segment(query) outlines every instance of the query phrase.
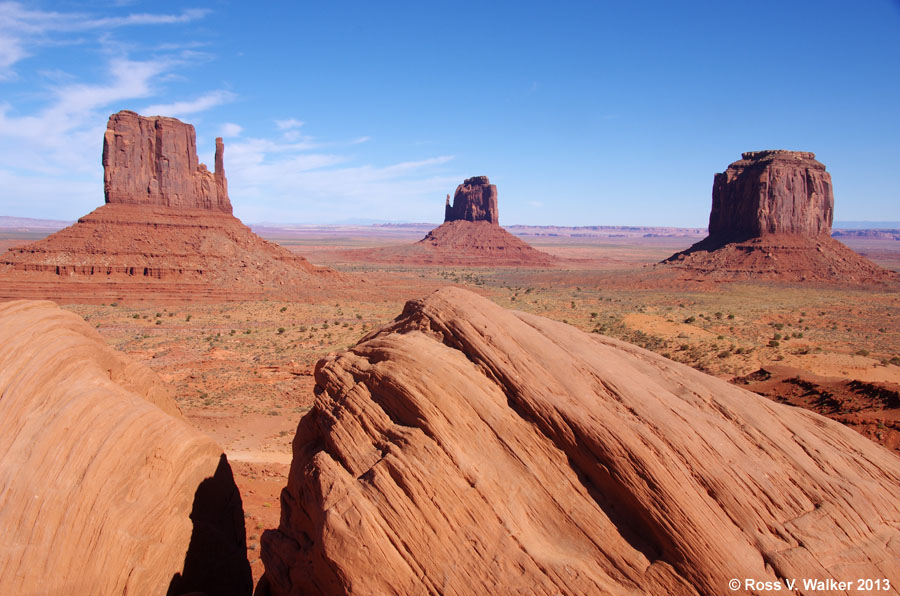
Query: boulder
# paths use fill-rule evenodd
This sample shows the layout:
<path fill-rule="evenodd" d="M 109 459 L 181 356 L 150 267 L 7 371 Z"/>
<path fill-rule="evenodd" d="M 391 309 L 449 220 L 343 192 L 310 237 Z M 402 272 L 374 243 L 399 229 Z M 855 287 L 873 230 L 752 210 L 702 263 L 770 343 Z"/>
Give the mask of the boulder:
<path fill-rule="evenodd" d="M 252 589 L 241 498 L 221 447 L 182 420 L 169 389 L 153 372 L 107 347 L 102 337 L 79 317 L 45 301 L 15 301 L 0 304 L 0 506 L 0 594 L 179 594 L 196 591 L 218 594 L 249 594 Z"/>
<path fill-rule="evenodd" d="M 263 533 L 261 555 L 267 569 L 257 590 L 261 594 L 731 594 L 735 578 L 741 593 L 769 593 L 744 582 L 785 582 L 789 580 L 878 578 L 900 586 L 900 459 L 846 427 L 810 412 L 782 405 L 629 344 L 526 313 L 505 310 L 486 299 L 452 286 L 408 305 L 394 322 L 370 334 L 350 350 L 330 355 L 315 366 L 316 404 L 298 425 L 279 529 Z"/>

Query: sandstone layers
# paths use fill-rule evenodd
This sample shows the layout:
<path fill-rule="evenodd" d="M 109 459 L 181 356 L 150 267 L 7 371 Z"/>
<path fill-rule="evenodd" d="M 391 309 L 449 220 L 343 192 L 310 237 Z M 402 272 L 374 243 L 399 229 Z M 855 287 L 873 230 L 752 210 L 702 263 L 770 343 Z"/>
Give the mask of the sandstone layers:
<path fill-rule="evenodd" d="M 155 298 L 228 300 L 272 295 L 293 297 L 331 285 L 342 277 L 336 272 L 316 267 L 282 247 L 256 236 L 233 215 L 224 172 L 224 145 L 217 138 L 214 174 L 198 163 L 194 127 L 172 118 L 146 118 L 125 110 L 110 117 L 104 138 L 103 157 L 106 204 L 80 219 L 77 223 L 33 244 L 12 249 L 0 256 L 1 298 L 27 297 L 88 302 L 110 301 L 122 297 L 142 296 Z"/>
<path fill-rule="evenodd" d="M 456 188 L 452 205 L 448 194 L 445 207 L 445 222 L 464 220 L 472 222 L 485 221 L 499 226 L 498 203 L 497 199 L 498 195 L 496 185 L 490 184 L 488 176 L 477 176 L 466 180 Z"/>
<path fill-rule="evenodd" d="M 813 153 L 781 150 L 743 152 L 742 158 L 714 177 L 708 237 L 690 248 L 667 259 L 666 263 L 684 271 L 687 276 L 695 275 L 705 279 L 770 279 L 796 281 L 809 280 L 833 280 L 862 283 L 889 281 L 897 277 L 857 254 L 830 236 L 834 206 L 831 178 Z"/>
<path fill-rule="evenodd" d="M 110 116 L 104 138 L 102 158 L 104 169 L 104 187 L 106 203 L 214 210 L 232 214 L 232 208 L 228 195 L 224 167 L 224 144 L 222 138 L 216 138 L 215 171 L 211 174 L 204 164 L 198 162 L 194 127 L 173 118 L 163 117 L 142 117 L 131 111 L 122 111 Z"/>
<path fill-rule="evenodd" d="M 0 304 L 0 509 L 0 594 L 178 594 L 195 591 L 222 594 L 248 594 L 253 586 L 246 555 L 245 534 L 241 498 L 221 449 L 202 433 L 193 429 L 181 418 L 169 389 L 153 372 L 108 348 L 101 336 L 76 315 L 60 309 L 50 302 L 16 301 Z"/>
<path fill-rule="evenodd" d="M 421 301 L 410 302 L 394 323 L 374 332 L 349 351 L 328 356 L 316 366 L 317 402 L 298 427 L 290 476 L 282 495 L 281 527 L 263 534 L 262 556 L 267 569 L 258 589 L 261 594 L 729 594 L 731 578 L 774 582 L 798 578 L 886 578 L 900 586 L 900 459 L 846 427 L 811 412 L 784 406 L 634 346 L 529 314 L 509 311 L 462 289 L 445 288 Z"/>

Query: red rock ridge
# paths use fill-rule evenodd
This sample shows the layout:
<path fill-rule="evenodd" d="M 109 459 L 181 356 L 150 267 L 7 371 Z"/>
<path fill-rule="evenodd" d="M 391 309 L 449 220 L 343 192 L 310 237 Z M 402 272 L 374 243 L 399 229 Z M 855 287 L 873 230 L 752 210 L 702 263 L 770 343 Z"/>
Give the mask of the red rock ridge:
<path fill-rule="evenodd" d="M 194 126 L 175 119 L 161 116 L 144 117 L 126 109 L 110 116 L 104 138 L 102 161 L 104 168 L 104 187 L 106 203 L 114 203 L 214 210 L 232 214 L 232 208 L 228 195 L 223 162 L 224 146 L 222 138 L 216 138 L 215 173 L 209 172 L 204 164 L 198 163 Z"/>
<path fill-rule="evenodd" d="M 0 304 L 0 531 L 0 594 L 180 594 L 197 591 L 213 594 L 250 594 L 252 583 L 246 549 L 241 497 L 220 446 L 182 420 L 169 389 L 155 373 L 108 347 L 102 337 L 78 316 L 46 301 L 14 301 Z"/>
<path fill-rule="evenodd" d="M 505 310 L 486 299 L 458 288 L 444 288 L 424 299 L 408 303 L 401 316 L 345 352 L 328 356 L 315 367 L 317 401 L 298 426 L 279 530 L 264 532 L 261 553 L 266 569 L 258 594 L 572 594 L 723 595 L 745 591 L 744 579 L 773 583 L 789 579 L 886 579 L 895 587 L 900 580 L 900 459 L 847 427 L 807 411 L 782 405 L 639 348 L 531 314 Z M 738 592 L 728 584 L 738 578 Z"/>

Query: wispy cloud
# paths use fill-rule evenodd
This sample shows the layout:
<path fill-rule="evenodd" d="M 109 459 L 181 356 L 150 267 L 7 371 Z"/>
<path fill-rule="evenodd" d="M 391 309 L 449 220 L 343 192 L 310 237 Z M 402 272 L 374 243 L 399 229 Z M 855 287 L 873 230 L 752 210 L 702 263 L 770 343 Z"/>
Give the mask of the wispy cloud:
<path fill-rule="evenodd" d="M 236 96 L 233 92 L 225 90 L 217 90 L 205 94 L 192 100 L 182 101 L 165 104 L 155 104 L 142 108 L 141 113 L 147 115 L 159 115 L 177 117 L 189 115 L 208 110 L 212 108 L 235 100 Z"/>
<path fill-rule="evenodd" d="M 221 126 L 220 131 L 220 135 L 223 137 L 237 137 L 241 135 L 243 128 L 239 125 L 234 123 L 226 122 Z"/>
<path fill-rule="evenodd" d="M 360 144 L 365 143 L 373 139 L 369 136 L 363 136 L 352 140 L 350 144 L 356 145 L 354 144 Z"/>
<path fill-rule="evenodd" d="M 34 47 L 54 42 L 47 37 L 55 33 L 84 32 L 94 30 L 106 31 L 120 27 L 183 24 L 204 18 L 210 11 L 206 9 L 189 9 L 177 14 L 136 13 L 119 17 L 99 17 L 87 13 L 75 12 L 66 13 L 51 11 L 33 10 L 18 2 L 0 2 L 0 80 L 15 78 L 15 72 L 11 69 L 15 64 L 31 55 Z"/>
<path fill-rule="evenodd" d="M 301 127 L 306 123 L 293 118 L 282 120 L 276 120 L 275 123 L 279 130 L 289 130 L 296 129 Z"/>

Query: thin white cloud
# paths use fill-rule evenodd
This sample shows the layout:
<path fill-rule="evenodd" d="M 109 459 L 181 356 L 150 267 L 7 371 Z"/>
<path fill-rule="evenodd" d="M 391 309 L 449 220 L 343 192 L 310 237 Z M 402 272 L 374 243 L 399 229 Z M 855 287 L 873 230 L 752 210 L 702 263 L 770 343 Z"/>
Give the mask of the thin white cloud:
<path fill-rule="evenodd" d="M 205 94 L 193 100 L 183 101 L 166 104 L 156 104 L 145 107 L 140 111 L 142 115 L 159 115 L 177 117 L 198 113 L 235 100 L 236 96 L 233 92 L 225 90 L 217 90 Z"/>
<path fill-rule="evenodd" d="M 17 2 L 0 2 L 0 80 L 16 78 L 12 67 L 18 62 L 31 55 L 35 46 L 58 43 L 58 40 L 49 42 L 46 36 L 55 33 L 67 33 L 97 30 L 107 31 L 119 27 L 182 24 L 201 19 L 210 13 L 209 9 L 187 9 L 178 14 L 163 14 L 140 13 L 117 17 L 98 17 L 85 13 L 72 12 L 68 13 L 37 10 L 32 10 Z"/>
<path fill-rule="evenodd" d="M 297 120 L 293 118 L 282 120 L 276 120 L 275 123 L 279 130 L 289 130 L 299 128 L 306 124 L 302 121 Z"/>
<path fill-rule="evenodd" d="M 237 124 L 228 122 L 222 125 L 220 129 L 220 135 L 223 137 L 236 137 L 240 136 L 244 128 Z"/>
<path fill-rule="evenodd" d="M 373 139 L 369 136 L 363 136 L 357 138 L 350 141 L 350 144 L 360 144 L 365 143 Z"/>

